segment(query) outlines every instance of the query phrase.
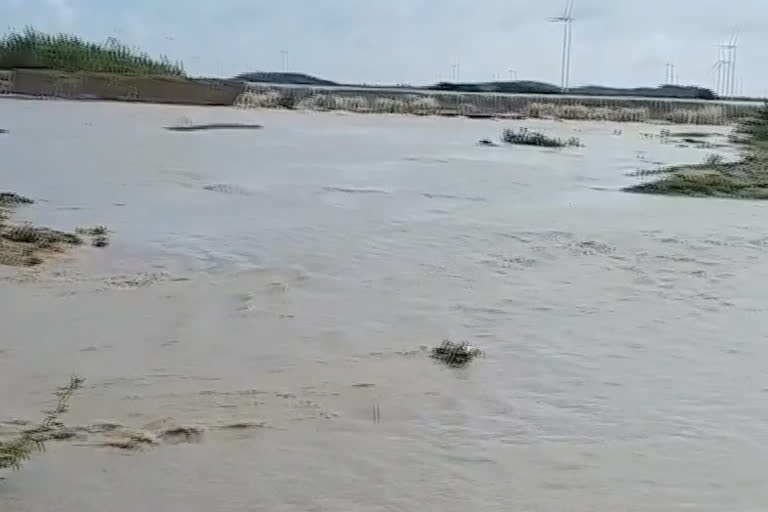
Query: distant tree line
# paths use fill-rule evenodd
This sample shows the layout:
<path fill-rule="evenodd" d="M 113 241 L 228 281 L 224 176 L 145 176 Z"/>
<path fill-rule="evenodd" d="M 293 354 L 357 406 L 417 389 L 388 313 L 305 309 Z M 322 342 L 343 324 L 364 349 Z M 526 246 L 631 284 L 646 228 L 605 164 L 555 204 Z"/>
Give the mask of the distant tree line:
<path fill-rule="evenodd" d="M 237 80 L 242 80 L 250 82 L 273 83 L 318 86 L 335 86 L 339 85 L 338 83 L 322 79 L 301 73 L 279 72 L 249 72 L 240 74 L 233 78 Z"/>
<path fill-rule="evenodd" d="M 462 83 L 442 82 L 427 86 L 412 86 L 402 85 L 392 86 L 353 84 L 343 84 L 300 73 L 256 72 L 238 74 L 235 79 L 252 82 L 316 86 L 344 86 L 360 88 L 375 88 L 386 87 L 474 93 L 540 94 L 545 95 L 559 95 L 564 93 L 560 87 L 549 83 L 534 81 L 509 81 Z M 591 96 L 627 96 L 711 100 L 717 97 L 710 89 L 694 86 L 662 85 L 658 87 L 618 88 L 595 86 L 576 87 L 569 89 L 568 94 Z"/>
<path fill-rule="evenodd" d="M 598 86 L 586 86 L 570 88 L 567 94 L 591 96 L 629 96 L 711 100 L 717 97 L 710 89 L 694 86 L 661 85 L 655 88 L 650 87 L 630 88 L 614 88 Z M 511 82 L 458 83 L 441 82 L 427 89 L 448 91 L 467 92 L 534 94 L 564 94 L 560 87 L 548 83 L 532 81 L 513 81 Z"/>

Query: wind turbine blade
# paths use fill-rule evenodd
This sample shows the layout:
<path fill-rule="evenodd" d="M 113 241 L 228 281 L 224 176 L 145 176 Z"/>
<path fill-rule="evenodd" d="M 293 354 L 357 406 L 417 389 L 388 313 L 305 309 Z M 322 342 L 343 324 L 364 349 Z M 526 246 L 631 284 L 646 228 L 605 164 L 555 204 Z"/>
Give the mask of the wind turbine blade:
<path fill-rule="evenodd" d="M 740 34 L 738 30 L 738 29 L 734 32 L 734 36 L 732 44 L 735 48 L 737 45 L 739 40 Z"/>
<path fill-rule="evenodd" d="M 567 13 L 565 17 L 567 18 L 571 18 L 573 10 L 574 2 L 576 0 L 569 0 L 567 7 Z"/>

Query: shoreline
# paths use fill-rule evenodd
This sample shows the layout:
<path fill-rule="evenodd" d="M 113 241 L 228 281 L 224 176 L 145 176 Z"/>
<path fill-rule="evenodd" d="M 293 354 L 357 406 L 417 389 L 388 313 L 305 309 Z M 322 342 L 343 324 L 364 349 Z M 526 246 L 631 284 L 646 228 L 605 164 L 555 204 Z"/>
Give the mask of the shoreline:
<path fill-rule="evenodd" d="M 667 98 L 565 96 L 501 93 L 489 93 L 377 88 L 337 88 L 275 84 L 258 84 L 237 80 L 81 72 L 74 73 L 50 70 L 18 69 L 3 72 L 2 95 L 17 98 L 58 98 L 82 101 L 94 100 L 208 106 L 232 106 L 244 109 L 274 108 L 293 110 L 345 111 L 371 114 L 394 113 L 417 115 L 459 116 L 482 119 L 495 118 L 519 118 L 632 122 L 666 122 L 674 124 L 713 125 L 730 124 L 755 113 L 757 104 L 722 100 L 709 101 Z"/>
<path fill-rule="evenodd" d="M 703 163 L 672 166 L 660 169 L 655 172 L 665 176 L 659 179 L 630 186 L 624 188 L 624 192 L 677 196 L 725 198 L 755 200 L 768 200 L 768 153 L 767 149 L 768 133 L 768 106 L 755 113 L 755 117 L 744 120 L 739 125 L 730 142 L 741 149 L 742 155 L 740 159 L 730 162 L 725 162 L 711 154 Z"/>

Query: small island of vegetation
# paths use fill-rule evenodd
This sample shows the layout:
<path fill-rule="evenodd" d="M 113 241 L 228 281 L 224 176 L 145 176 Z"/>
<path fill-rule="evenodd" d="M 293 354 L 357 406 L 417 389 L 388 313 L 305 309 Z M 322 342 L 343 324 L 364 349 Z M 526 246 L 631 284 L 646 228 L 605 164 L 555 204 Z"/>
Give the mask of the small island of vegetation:
<path fill-rule="evenodd" d="M 665 176 L 658 180 L 634 185 L 623 189 L 628 192 L 682 196 L 754 199 L 768 199 L 768 102 L 755 116 L 740 122 L 732 141 L 744 149 L 743 159 L 733 162 L 724 162 L 720 157 L 710 156 L 704 163 L 671 167 L 659 170 Z"/>

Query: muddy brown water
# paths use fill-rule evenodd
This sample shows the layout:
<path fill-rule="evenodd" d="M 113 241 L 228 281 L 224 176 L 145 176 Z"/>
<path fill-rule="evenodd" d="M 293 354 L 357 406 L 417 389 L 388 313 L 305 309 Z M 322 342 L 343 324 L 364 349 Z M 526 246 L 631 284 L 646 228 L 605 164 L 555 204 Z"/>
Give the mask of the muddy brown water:
<path fill-rule="evenodd" d="M 763 510 L 768 504 L 762 469 L 768 452 L 768 322 L 768 239 L 765 203 L 653 197 L 620 193 L 615 188 L 634 181 L 623 174 L 654 163 L 700 162 L 709 152 L 640 136 L 660 126 L 587 123 L 524 122 L 210 109 L 149 105 L 2 100 L 0 114 L 11 132 L 0 140 L 2 188 L 38 200 L 16 210 L 16 218 L 64 230 L 104 223 L 113 233 L 108 249 L 82 247 L 36 270 L 0 269 L 0 432 L 11 432 L 16 420 L 33 420 L 51 403 L 50 392 L 74 371 L 88 379 L 65 419 L 68 425 L 112 424 L 143 433 L 164 422 L 204 429 L 202 438 L 178 436 L 134 452 L 101 446 L 99 434 L 49 444 L 46 452 L 0 482 L 0 511 L 167 511 L 600 510 Z M 480 147 L 475 142 L 519 125 L 584 141 L 585 148 Z M 444 367 L 429 358 L 420 347 L 438 344 L 445 338 L 470 340 L 487 354 L 463 370 Z M 188 123 L 260 123 L 263 130 L 174 133 L 163 127 Z"/>

